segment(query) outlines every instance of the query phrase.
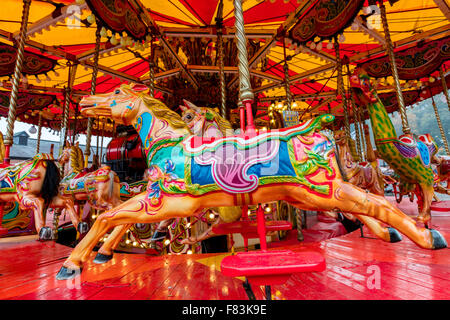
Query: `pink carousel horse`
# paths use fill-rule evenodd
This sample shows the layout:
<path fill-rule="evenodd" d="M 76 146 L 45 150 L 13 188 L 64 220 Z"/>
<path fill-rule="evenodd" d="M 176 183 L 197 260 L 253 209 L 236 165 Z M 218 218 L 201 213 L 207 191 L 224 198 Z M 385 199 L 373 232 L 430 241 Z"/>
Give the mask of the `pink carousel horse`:
<path fill-rule="evenodd" d="M 51 205 L 58 193 L 58 187 L 60 180 L 59 171 L 52 156 L 48 154 L 38 154 L 30 160 L 25 161 L 9 166 L 0 169 L 0 207 L 6 203 L 11 202 L 17 202 L 21 210 L 31 210 L 34 216 L 35 226 L 41 240 L 51 240 L 51 229 L 45 226 L 45 216 L 46 208 Z"/>
<path fill-rule="evenodd" d="M 153 223 L 177 217 L 190 217 L 206 208 L 247 205 L 283 200 L 303 210 L 338 211 L 371 217 L 389 225 L 405 235 L 421 248 L 438 249 L 447 247 L 446 239 L 436 230 L 421 228 L 416 225 L 416 221 L 406 215 L 382 197 L 365 191 L 343 180 L 337 167 L 332 140 L 322 130 L 323 126 L 330 124 L 335 118 L 331 115 L 324 115 L 293 127 L 269 131 L 256 135 L 238 135 L 207 139 L 193 136 L 181 117 L 158 100 L 150 97 L 140 87 L 123 85 L 111 93 L 85 97 L 81 101 L 83 116 L 105 116 L 125 125 L 133 125 L 142 140 L 150 173 L 147 190 L 99 216 L 88 233 L 76 246 L 56 276 L 60 280 L 72 278 L 80 274 L 84 262 L 88 259 L 97 243 L 109 230 L 118 226 L 137 223 Z"/>

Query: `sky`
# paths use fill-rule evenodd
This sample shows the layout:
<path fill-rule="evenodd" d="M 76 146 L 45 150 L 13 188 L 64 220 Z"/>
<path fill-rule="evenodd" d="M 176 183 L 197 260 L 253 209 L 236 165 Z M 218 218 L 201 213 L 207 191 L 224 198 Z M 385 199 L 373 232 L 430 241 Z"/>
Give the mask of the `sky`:
<path fill-rule="evenodd" d="M 37 139 L 37 125 L 36 128 L 36 133 L 32 135 L 29 131 L 32 125 L 22 122 L 16 121 L 14 125 L 14 133 L 19 133 L 17 132 L 25 131 L 29 134 L 31 138 Z M 57 134 L 53 134 L 51 130 L 46 128 L 42 128 L 41 137 L 42 140 L 46 140 L 59 142 L 61 137 Z M 0 130 L 5 136 L 6 132 L 7 124 L 6 118 L 0 117 Z M 86 145 L 86 135 L 80 135 L 78 139 L 80 145 Z M 112 138 L 104 137 L 103 142 L 103 146 L 106 147 Z M 96 146 L 97 141 L 96 136 L 92 136 L 91 141 L 91 146 Z M 101 143 L 101 139 L 99 139 L 99 143 Z"/>

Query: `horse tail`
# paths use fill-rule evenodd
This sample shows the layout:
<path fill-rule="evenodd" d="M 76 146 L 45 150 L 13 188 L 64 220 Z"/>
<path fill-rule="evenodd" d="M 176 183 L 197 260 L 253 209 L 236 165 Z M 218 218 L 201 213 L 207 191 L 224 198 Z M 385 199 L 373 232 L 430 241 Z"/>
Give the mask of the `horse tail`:
<path fill-rule="evenodd" d="M 53 160 L 44 160 L 46 164 L 46 170 L 44 180 L 42 186 L 41 192 L 41 196 L 44 200 L 47 207 L 54 197 L 58 195 L 58 189 L 60 182 L 61 178 L 60 176 L 60 172 L 57 166 Z"/>

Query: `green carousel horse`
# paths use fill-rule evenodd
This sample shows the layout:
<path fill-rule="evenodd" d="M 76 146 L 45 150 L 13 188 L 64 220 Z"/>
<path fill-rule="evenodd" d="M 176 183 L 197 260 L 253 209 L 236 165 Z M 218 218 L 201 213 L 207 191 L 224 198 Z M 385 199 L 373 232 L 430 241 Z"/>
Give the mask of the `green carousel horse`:
<path fill-rule="evenodd" d="M 83 108 L 81 112 L 84 116 L 105 116 L 125 125 L 133 125 L 142 141 L 149 170 L 149 179 L 147 190 L 99 216 L 85 237 L 78 243 L 57 274 L 59 280 L 70 279 L 80 274 L 84 262 L 88 259 L 99 240 L 112 228 L 137 223 L 153 223 L 177 217 L 189 217 L 201 212 L 204 208 L 248 205 L 283 200 L 303 210 L 336 211 L 371 217 L 391 226 L 409 238 L 420 247 L 427 249 L 438 249 L 447 247 L 446 241 L 438 231 L 431 229 L 419 228 L 414 220 L 406 215 L 384 198 L 365 191 L 343 180 L 337 165 L 332 141 L 329 136 L 321 131 L 323 126 L 330 124 L 335 118 L 331 115 L 324 115 L 293 127 L 259 133 L 245 134 L 207 139 L 193 135 L 181 117 L 158 100 L 150 97 L 141 91 L 148 89 L 142 87 L 123 85 L 110 93 L 84 97 L 80 103 Z"/>
<path fill-rule="evenodd" d="M 400 178 L 401 188 L 404 192 L 413 192 L 417 195 L 419 212 L 417 220 L 423 223 L 427 226 L 431 216 L 430 212 L 434 194 L 434 174 L 431 165 L 432 160 L 437 151 L 437 145 L 429 134 L 418 136 L 411 134 L 405 134 L 397 138 L 397 134 L 384 106 L 378 96 L 375 89 L 371 84 L 369 76 L 360 68 L 356 68 L 350 79 L 350 83 L 353 90 L 357 96 L 364 104 L 368 111 L 373 131 L 374 138 L 378 156 L 389 164 L 389 165 Z"/>

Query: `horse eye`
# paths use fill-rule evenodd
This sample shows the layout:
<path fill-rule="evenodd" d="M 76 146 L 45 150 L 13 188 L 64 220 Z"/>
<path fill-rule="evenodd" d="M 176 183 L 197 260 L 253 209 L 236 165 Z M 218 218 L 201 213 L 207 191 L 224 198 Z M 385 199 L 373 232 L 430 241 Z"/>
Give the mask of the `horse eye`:
<path fill-rule="evenodd" d="M 120 92 L 120 90 L 118 89 L 117 90 L 116 89 L 114 93 L 116 94 L 119 94 Z"/>
<path fill-rule="evenodd" d="M 186 116 L 187 119 L 191 119 L 193 117 L 189 114 L 187 115 Z"/>

